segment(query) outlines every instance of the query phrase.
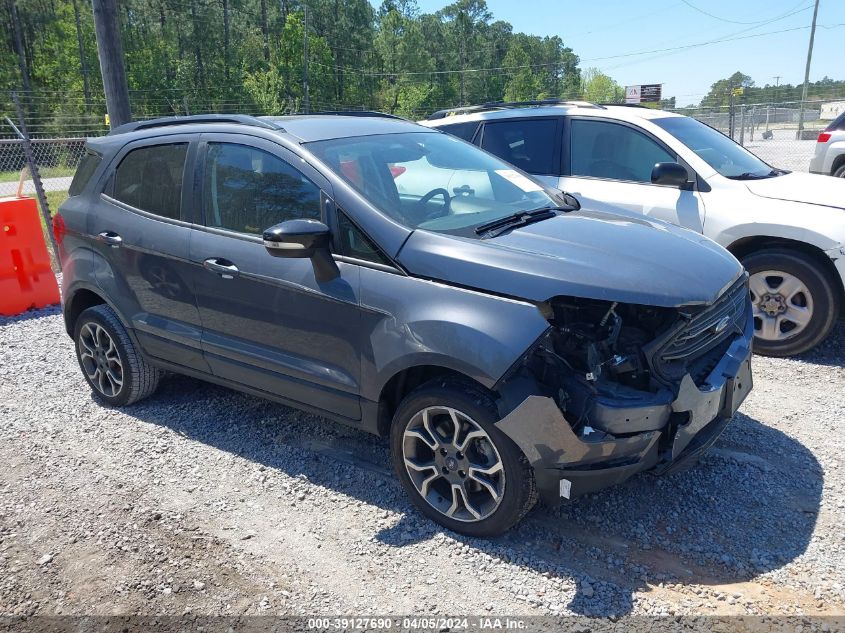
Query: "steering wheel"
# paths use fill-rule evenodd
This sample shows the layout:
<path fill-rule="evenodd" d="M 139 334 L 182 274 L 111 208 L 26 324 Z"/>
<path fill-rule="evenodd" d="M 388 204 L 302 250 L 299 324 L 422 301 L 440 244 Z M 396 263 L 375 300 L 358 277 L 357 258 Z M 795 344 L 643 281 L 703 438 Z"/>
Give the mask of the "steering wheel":
<path fill-rule="evenodd" d="M 417 203 L 418 207 L 424 210 L 428 202 L 433 198 L 439 195 L 443 197 L 444 203 L 442 207 L 426 214 L 424 217 L 424 221 L 436 219 L 450 214 L 451 210 L 451 197 L 448 191 L 444 188 L 435 188 L 424 195 Z"/>

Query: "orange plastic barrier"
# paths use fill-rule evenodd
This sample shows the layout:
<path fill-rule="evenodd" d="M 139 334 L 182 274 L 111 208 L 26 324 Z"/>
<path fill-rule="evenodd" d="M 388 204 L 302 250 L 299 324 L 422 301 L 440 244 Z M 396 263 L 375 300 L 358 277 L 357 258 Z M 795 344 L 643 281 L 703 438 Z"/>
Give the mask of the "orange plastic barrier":
<path fill-rule="evenodd" d="M 31 308 L 38 308 L 60 302 L 59 291 L 56 279 L 52 270 L 35 200 L 31 198 L 0 198 L 0 315 L 13 316 Z"/>

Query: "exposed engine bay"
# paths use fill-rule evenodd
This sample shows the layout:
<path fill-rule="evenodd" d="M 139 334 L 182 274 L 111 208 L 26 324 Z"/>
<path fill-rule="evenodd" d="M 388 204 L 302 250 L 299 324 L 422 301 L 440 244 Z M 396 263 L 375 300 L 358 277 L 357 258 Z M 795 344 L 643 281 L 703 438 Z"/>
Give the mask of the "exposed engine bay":
<path fill-rule="evenodd" d="M 665 425 L 669 417 L 667 407 L 676 397 L 679 384 L 666 381 L 655 374 L 648 356 L 659 343 L 684 320 L 680 312 L 676 309 L 564 297 L 557 297 L 540 306 L 552 326 L 527 355 L 523 364 L 512 377 L 516 385 L 530 380 L 556 401 L 575 431 L 590 433 L 602 431 L 616 435 L 658 429 Z"/>
<path fill-rule="evenodd" d="M 679 318 L 677 311 L 663 308 L 569 298 L 557 298 L 548 304 L 551 311 L 548 319 L 553 326 L 547 344 L 541 345 L 540 354 L 554 357 L 589 382 L 610 381 L 641 390 L 654 390 L 657 386 L 652 383 L 651 371 L 642 349 Z"/>

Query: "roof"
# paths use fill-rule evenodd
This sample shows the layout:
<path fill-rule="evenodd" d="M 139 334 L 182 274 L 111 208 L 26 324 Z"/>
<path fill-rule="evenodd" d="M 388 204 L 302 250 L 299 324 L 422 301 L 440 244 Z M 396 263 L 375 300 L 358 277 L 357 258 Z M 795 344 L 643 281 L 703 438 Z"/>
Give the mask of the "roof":
<path fill-rule="evenodd" d="M 378 116 L 311 115 L 292 115 L 294 116 L 260 117 L 261 121 L 266 121 L 279 126 L 286 132 L 296 137 L 302 142 L 308 142 L 359 136 L 427 131 L 415 123 L 397 118 Z"/>

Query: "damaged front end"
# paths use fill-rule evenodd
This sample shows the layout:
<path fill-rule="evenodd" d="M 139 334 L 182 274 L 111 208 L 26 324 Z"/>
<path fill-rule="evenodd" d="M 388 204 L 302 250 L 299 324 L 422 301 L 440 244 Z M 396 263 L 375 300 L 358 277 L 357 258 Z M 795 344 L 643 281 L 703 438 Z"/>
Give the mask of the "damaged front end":
<path fill-rule="evenodd" d="M 621 482 L 639 471 L 652 470 L 660 474 L 686 466 L 714 442 L 752 387 L 750 362 L 753 322 L 745 275 L 710 305 L 664 308 L 557 296 L 540 306 L 551 326 L 496 386 L 502 418 L 496 425 L 513 439 L 532 463 L 540 492 L 546 502 L 569 498 Z"/>

